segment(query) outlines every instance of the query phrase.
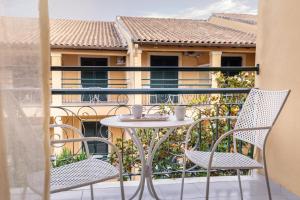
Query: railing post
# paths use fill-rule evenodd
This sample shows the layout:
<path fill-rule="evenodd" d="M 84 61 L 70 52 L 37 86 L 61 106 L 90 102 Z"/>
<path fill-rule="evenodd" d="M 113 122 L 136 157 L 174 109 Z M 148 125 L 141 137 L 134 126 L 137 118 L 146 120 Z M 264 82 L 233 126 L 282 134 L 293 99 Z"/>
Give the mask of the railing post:
<path fill-rule="evenodd" d="M 52 71 L 51 75 L 52 77 L 52 89 L 61 89 L 62 87 L 62 71 Z M 62 66 L 62 54 L 60 53 L 51 53 L 51 65 L 54 66 Z M 52 105 L 57 106 L 63 105 L 62 104 L 62 95 L 52 95 Z"/>

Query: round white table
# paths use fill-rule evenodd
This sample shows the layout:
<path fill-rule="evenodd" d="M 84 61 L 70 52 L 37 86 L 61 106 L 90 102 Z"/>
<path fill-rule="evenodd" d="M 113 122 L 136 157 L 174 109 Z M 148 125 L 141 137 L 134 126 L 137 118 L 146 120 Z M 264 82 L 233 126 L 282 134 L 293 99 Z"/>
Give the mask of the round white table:
<path fill-rule="evenodd" d="M 139 185 L 135 193 L 130 199 L 135 198 L 139 193 L 139 199 L 143 199 L 142 198 L 146 180 L 147 182 L 148 188 L 150 195 L 156 199 L 159 199 L 152 182 L 152 164 L 154 156 L 159 147 L 170 135 L 176 128 L 184 126 L 188 126 L 194 123 L 192 119 L 187 118 L 183 121 L 177 121 L 174 116 L 171 116 L 169 120 L 165 121 L 144 121 L 124 122 L 119 120 L 118 116 L 112 116 L 114 117 L 109 117 L 101 120 L 101 124 L 109 127 L 122 128 L 130 135 L 133 141 L 136 145 L 138 149 L 142 167 L 141 170 L 141 177 Z M 137 129 L 154 129 L 148 150 L 149 151 L 145 152 L 140 139 L 137 134 Z M 168 129 L 166 133 L 160 139 L 156 140 L 158 137 L 159 129 Z M 146 158 L 146 154 L 148 155 Z"/>

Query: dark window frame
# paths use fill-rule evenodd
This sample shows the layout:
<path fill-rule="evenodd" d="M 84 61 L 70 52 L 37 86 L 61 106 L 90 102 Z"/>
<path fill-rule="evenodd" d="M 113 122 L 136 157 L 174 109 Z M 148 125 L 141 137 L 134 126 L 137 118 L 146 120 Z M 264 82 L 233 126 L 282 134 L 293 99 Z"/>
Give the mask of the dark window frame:
<path fill-rule="evenodd" d="M 156 72 L 150 72 L 150 88 L 178 88 L 179 80 L 179 73 L 177 72 L 160 72 L 154 71 Z M 151 68 L 152 67 L 157 67 L 161 66 L 166 67 L 179 67 L 179 61 L 180 59 L 179 55 L 158 55 L 152 54 L 154 55 L 150 55 L 149 59 Z M 150 102 L 151 104 L 160 103 L 165 103 L 170 99 L 171 99 L 173 103 L 178 103 L 178 95 L 151 95 L 150 98 Z M 169 80 L 166 77 L 170 76 L 175 75 L 175 77 L 169 79 L 177 79 L 175 80 Z M 159 59 L 165 58 L 164 57 L 168 59 L 164 61 L 162 60 L 159 61 Z M 152 80 L 154 79 L 164 79 L 162 80 Z M 170 63 L 174 62 L 174 64 L 168 64 L 169 61 Z M 159 64 L 159 62 L 163 63 L 167 63 L 165 64 Z M 152 62 L 157 62 L 156 64 Z M 176 59 L 177 60 L 172 60 L 172 59 Z"/>
<path fill-rule="evenodd" d="M 221 67 L 242 67 L 243 65 L 244 60 L 244 56 L 240 55 L 222 55 L 221 60 Z M 238 72 L 225 72 L 227 73 L 223 73 L 227 76 L 232 76 L 237 75 L 240 73 Z M 226 60 L 227 58 L 227 62 Z M 231 59 L 233 60 L 230 60 Z"/>
<path fill-rule="evenodd" d="M 108 127 L 106 126 L 100 125 L 102 124 L 98 121 L 85 121 L 80 125 L 83 127 L 81 127 L 84 137 L 97 137 L 108 138 Z M 89 141 L 88 144 L 89 151 L 91 155 L 100 155 L 104 157 L 107 157 L 109 150 L 108 144 L 101 142 L 93 141 Z M 90 127 L 94 125 L 96 127 L 91 127 L 95 129 L 93 134 L 87 132 L 92 128 Z M 105 151 L 101 152 L 101 149 L 103 150 Z M 100 150 L 100 152 L 97 151 Z"/>
<path fill-rule="evenodd" d="M 81 86 L 84 88 L 90 88 L 97 87 L 104 88 L 108 88 L 109 80 L 108 82 L 109 77 L 109 73 L 108 72 L 90 71 L 81 71 L 80 78 L 81 76 Z M 98 67 L 105 66 L 103 67 L 109 66 L 109 57 L 89 57 L 84 56 L 80 57 L 80 66 L 84 67 L 85 66 L 100 66 Z M 81 95 L 81 101 L 84 102 L 98 102 L 96 101 L 107 102 L 108 100 L 107 95 L 98 95 L 84 94 L 86 95 Z M 84 59 L 89 60 L 87 59 L 94 60 L 100 59 L 99 60 L 98 62 L 104 62 L 105 64 L 101 64 L 99 65 L 95 64 L 87 65 L 82 63 L 84 63 Z M 87 75 L 88 74 L 92 74 L 92 78 L 90 79 L 108 79 L 105 81 L 98 81 L 88 80 L 84 80 Z M 97 62 L 98 61 L 95 61 L 93 62 Z"/>

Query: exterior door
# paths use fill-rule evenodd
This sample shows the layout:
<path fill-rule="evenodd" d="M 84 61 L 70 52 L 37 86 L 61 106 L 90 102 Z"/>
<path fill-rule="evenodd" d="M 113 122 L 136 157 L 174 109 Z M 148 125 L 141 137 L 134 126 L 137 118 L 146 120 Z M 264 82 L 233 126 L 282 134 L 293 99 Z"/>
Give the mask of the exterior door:
<path fill-rule="evenodd" d="M 83 126 L 82 128 L 85 137 L 97 137 L 108 138 L 108 128 L 105 126 L 101 126 L 100 122 L 97 122 L 94 121 L 90 122 L 83 122 Z M 90 141 L 89 143 L 88 141 L 88 146 L 90 154 L 99 155 L 106 157 L 108 153 L 108 146 L 106 143 L 94 141 Z"/>
<path fill-rule="evenodd" d="M 153 88 L 178 88 L 178 72 L 176 71 L 152 71 L 150 75 L 150 87 Z M 160 67 L 158 66 L 167 67 L 178 67 L 179 61 L 178 56 L 158 56 L 154 55 L 150 57 L 150 65 L 154 67 Z M 150 103 L 166 103 L 169 99 L 176 103 L 178 102 L 178 96 L 176 95 L 167 95 L 163 94 L 161 95 L 152 95 L 150 99 Z"/>
<path fill-rule="evenodd" d="M 108 86 L 108 73 L 106 72 L 83 70 L 81 73 L 81 84 L 83 88 L 90 88 L 94 87 L 103 88 L 107 88 Z M 98 67 L 104 66 L 108 66 L 108 59 L 106 58 L 81 58 L 81 66 L 100 66 Z M 87 95 L 82 95 L 82 101 L 89 101 L 87 102 L 94 101 L 107 101 L 107 95 L 95 95 L 85 94 Z"/>

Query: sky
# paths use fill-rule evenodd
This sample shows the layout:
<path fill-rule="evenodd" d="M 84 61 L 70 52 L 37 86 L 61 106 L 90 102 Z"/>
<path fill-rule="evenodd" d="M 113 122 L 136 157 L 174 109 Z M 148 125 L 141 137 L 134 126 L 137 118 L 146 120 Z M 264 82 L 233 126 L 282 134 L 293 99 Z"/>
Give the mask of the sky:
<path fill-rule="evenodd" d="M 49 0 L 49 12 L 50 18 L 56 19 L 61 18 L 74 19 L 112 21 L 115 20 L 116 16 L 134 16 L 155 17 L 178 18 L 207 19 L 212 13 L 217 12 L 244 13 L 257 14 L 257 8 L 258 0 Z"/>

